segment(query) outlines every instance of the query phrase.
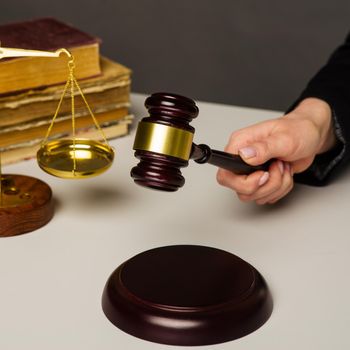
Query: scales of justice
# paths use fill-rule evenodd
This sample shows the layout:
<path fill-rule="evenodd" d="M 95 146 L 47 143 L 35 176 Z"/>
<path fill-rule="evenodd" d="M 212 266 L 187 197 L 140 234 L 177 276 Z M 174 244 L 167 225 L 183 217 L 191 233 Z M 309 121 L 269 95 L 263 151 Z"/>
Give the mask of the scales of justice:
<path fill-rule="evenodd" d="M 111 166 L 114 158 L 114 150 L 109 145 L 104 134 L 87 102 L 74 74 L 75 63 L 74 58 L 68 50 L 64 48 L 53 51 L 28 50 L 17 48 L 6 48 L 0 46 L 0 59 L 18 57 L 49 57 L 63 59 L 62 55 L 67 57 L 67 80 L 53 118 L 37 154 L 38 165 L 46 172 L 54 176 L 66 179 L 79 179 L 91 177 L 101 174 Z M 45 182 L 29 176 L 13 174 L 2 174 L 1 169 L 1 147 L 0 149 L 0 237 L 11 236 L 27 233 L 43 226 L 51 220 L 54 212 L 51 189 Z M 96 127 L 101 133 L 103 142 L 87 139 L 77 138 L 75 132 L 75 97 L 76 91 L 81 96 L 87 108 Z M 50 141 L 49 137 L 63 100 L 67 93 L 70 93 L 72 122 L 72 137 Z"/>

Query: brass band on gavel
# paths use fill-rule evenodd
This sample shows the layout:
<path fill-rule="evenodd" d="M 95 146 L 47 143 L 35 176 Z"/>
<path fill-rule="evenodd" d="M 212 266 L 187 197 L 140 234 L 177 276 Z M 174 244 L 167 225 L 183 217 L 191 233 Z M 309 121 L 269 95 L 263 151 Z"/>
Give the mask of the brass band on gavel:
<path fill-rule="evenodd" d="M 140 122 L 137 129 L 133 149 L 153 152 L 186 160 L 189 160 L 190 156 L 193 138 L 194 134 L 186 130 L 162 124 L 147 122 Z"/>

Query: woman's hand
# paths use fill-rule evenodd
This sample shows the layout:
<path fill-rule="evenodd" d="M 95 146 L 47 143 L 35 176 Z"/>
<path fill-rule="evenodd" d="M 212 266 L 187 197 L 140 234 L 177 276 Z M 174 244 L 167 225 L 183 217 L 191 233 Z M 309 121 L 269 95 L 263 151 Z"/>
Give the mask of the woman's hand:
<path fill-rule="evenodd" d="M 219 169 L 217 175 L 217 181 L 222 185 L 234 190 L 242 201 L 254 201 L 258 204 L 274 203 L 286 195 L 293 187 L 293 174 L 306 170 L 312 163 L 316 155 L 325 152 L 333 147 L 336 141 L 332 125 L 331 109 L 327 103 L 319 99 L 313 98 L 306 98 L 292 112 L 279 118 L 262 122 L 232 133 L 225 151 L 234 154 L 239 154 L 246 163 L 253 165 L 259 165 L 272 158 L 277 159 L 270 165 L 269 172 L 257 171 L 249 175 L 237 175 L 227 170 Z"/>

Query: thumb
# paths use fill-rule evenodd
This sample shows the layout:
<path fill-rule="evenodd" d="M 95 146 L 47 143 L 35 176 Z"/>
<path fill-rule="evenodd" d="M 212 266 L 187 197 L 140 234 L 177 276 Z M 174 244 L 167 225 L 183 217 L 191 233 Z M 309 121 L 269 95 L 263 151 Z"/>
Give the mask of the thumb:
<path fill-rule="evenodd" d="M 258 142 L 254 142 L 238 150 L 239 154 L 243 160 L 249 164 L 254 165 L 258 165 L 264 163 L 270 159 L 274 158 L 278 158 L 286 161 L 290 160 L 289 158 L 293 153 L 292 142 L 282 135 L 276 135 L 274 136 L 270 136 L 266 139 Z"/>

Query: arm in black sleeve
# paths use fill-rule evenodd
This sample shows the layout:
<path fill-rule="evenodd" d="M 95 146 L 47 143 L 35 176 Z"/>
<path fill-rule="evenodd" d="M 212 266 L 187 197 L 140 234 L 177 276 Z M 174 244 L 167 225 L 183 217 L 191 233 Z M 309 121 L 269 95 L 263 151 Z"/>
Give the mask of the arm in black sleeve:
<path fill-rule="evenodd" d="M 295 181 L 315 185 L 323 185 L 328 182 L 330 175 L 338 171 L 348 163 L 350 156 L 350 150 L 349 146 L 350 140 L 350 35 L 348 35 L 345 42 L 334 52 L 325 66 L 311 79 L 306 88 L 298 99 L 289 110 L 290 111 L 300 102 L 306 98 L 311 97 L 318 98 L 328 103 L 332 111 L 334 129 L 338 140 L 338 144 L 335 148 L 328 152 L 323 154 L 317 155 L 313 163 L 307 170 L 302 173 L 295 175 Z"/>

